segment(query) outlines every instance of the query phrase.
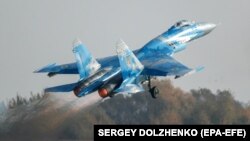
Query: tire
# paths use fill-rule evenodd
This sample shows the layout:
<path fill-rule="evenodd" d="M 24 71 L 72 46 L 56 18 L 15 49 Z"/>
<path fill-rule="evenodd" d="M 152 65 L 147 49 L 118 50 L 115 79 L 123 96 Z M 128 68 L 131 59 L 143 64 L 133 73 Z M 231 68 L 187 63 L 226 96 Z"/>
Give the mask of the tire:
<path fill-rule="evenodd" d="M 156 99 L 159 95 L 159 90 L 155 85 L 154 87 L 150 89 L 150 91 L 152 98 Z"/>

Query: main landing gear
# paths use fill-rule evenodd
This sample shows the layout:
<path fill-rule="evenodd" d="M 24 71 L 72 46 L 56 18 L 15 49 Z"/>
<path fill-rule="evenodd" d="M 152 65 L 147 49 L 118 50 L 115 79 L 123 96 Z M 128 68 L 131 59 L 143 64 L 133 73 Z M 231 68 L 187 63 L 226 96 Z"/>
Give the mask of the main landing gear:
<path fill-rule="evenodd" d="M 154 99 L 158 97 L 160 93 L 159 89 L 155 86 L 153 88 L 151 85 L 151 77 L 149 76 L 147 77 L 148 81 L 148 88 L 150 93 L 152 97 L 153 99 L 154 97 Z"/>

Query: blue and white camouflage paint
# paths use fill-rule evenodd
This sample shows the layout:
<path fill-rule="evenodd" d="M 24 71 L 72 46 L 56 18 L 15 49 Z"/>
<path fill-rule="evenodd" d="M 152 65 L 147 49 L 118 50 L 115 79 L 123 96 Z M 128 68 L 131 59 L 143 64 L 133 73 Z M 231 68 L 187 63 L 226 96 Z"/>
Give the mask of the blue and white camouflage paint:
<path fill-rule="evenodd" d="M 194 69 L 189 68 L 177 61 L 172 57 L 174 54 L 184 50 L 189 42 L 204 36 L 211 32 L 216 26 L 215 24 L 202 22 L 198 23 L 193 21 L 181 20 L 168 29 L 168 30 L 150 41 L 140 49 L 133 51 L 129 50 L 128 46 L 121 39 L 116 45 L 116 49 L 117 55 L 98 59 L 95 59 L 79 39 L 75 41 L 73 47 L 73 53 L 75 54 L 76 62 L 72 63 L 59 65 L 53 64 L 48 65 L 34 72 L 37 73 L 48 73 L 48 76 L 53 76 L 57 74 L 79 74 L 80 78 L 78 82 L 49 88 L 45 88 L 45 92 L 65 92 L 74 91 L 75 95 L 79 97 L 89 94 L 95 91 L 99 92 L 100 96 L 104 98 L 108 96 L 112 97 L 115 93 L 133 93 L 140 92 L 144 90 L 141 85 L 148 77 L 150 82 L 150 76 L 173 76 L 177 78 L 192 74 L 200 71 L 204 69 L 204 67 L 200 66 Z"/>

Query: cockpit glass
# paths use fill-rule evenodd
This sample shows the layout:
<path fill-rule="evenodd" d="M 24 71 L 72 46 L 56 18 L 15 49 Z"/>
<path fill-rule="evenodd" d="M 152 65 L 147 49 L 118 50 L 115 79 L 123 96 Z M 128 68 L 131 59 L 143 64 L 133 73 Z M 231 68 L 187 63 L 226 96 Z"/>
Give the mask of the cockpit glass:
<path fill-rule="evenodd" d="M 175 27 L 179 27 L 178 28 L 192 25 L 192 22 L 185 20 L 184 20 L 177 22 L 175 25 Z"/>
<path fill-rule="evenodd" d="M 182 20 L 178 22 L 172 26 L 169 30 L 174 30 L 187 27 L 192 25 L 195 24 L 195 21 Z"/>

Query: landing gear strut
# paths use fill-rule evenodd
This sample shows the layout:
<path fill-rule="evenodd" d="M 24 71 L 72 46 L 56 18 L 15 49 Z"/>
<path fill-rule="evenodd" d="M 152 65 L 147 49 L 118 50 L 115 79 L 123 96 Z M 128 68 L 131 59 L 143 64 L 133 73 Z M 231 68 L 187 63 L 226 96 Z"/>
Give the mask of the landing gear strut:
<path fill-rule="evenodd" d="M 149 76 L 147 77 L 148 81 L 148 88 L 150 93 L 153 99 L 154 97 L 154 99 L 157 98 L 160 93 L 158 88 L 156 86 L 152 87 L 151 84 L 151 77 Z"/>

